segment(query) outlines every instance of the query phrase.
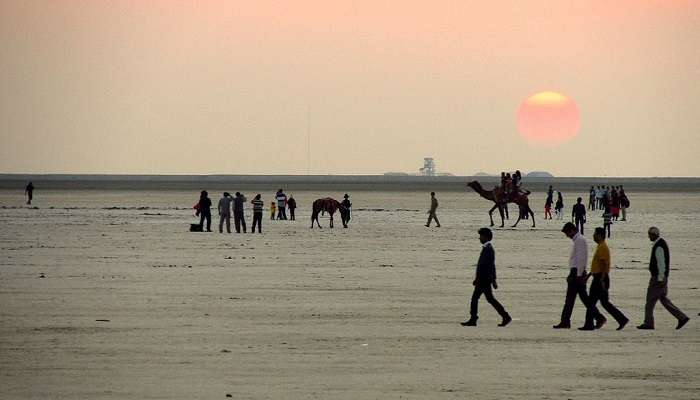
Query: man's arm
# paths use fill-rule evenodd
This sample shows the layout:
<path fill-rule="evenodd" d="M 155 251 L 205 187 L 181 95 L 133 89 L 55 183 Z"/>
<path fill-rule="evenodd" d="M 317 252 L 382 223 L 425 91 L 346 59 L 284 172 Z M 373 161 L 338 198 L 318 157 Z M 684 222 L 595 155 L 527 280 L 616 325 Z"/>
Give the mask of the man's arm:
<path fill-rule="evenodd" d="M 655 252 L 655 257 L 657 262 L 658 270 L 658 276 L 657 278 L 658 282 L 662 282 L 665 280 L 666 274 L 666 269 L 667 267 L 665 261 L 664 252 L 662 248 L 658 246 Z"/>

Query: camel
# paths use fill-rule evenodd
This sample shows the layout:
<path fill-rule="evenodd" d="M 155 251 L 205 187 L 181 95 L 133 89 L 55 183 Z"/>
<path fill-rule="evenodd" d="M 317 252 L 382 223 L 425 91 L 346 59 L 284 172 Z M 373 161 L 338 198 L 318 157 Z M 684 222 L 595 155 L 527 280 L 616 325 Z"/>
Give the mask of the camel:
<path fill-rule="evenodd" d="M 334 219 L 333 217 L 336 210 L 340 211 L 341 216 L 346 215 L 349 211 L 341 203 L 336 200 L 328 197 L 324 198 L 318 199 L 313 202 L 311 220 L 311 227 L 313 230 L 314 220 L 320 229 L 321 226 L 318 220 L 319 214 L 323 212 L 328 212 L 330 219 L 330 228 L 334 228 Z M 344 227 L 348 227 L 347 226 L 343 218 Z"/>
<path fill-rule="evenodd" d="M 501 217 L 501 227 L 504 227 L 504 205 L 507 203 L 514 203 L 518 205 L 520 209 L 519 216 L 513 227 L 517 227 L 518 224 L 524 212 L 529 213 L 532 219 L 532 227 L 535 227 L 534 213 L 529 206 L 528 196 L 531 192 L 527 191 L 511 193 L 507 199 L 502 187 L 498 186 L 490 191 L 484 190 L 478 181 L 472 181 L 467 184 L 467 186 L 474 190 L 482 197 L 495 203 L 493 207 L 489 211 L 489 215 L 491 222 L 491 226 L 494 226 L 493 218 L 492 215 L 494 210 L 498 209 Z"/>

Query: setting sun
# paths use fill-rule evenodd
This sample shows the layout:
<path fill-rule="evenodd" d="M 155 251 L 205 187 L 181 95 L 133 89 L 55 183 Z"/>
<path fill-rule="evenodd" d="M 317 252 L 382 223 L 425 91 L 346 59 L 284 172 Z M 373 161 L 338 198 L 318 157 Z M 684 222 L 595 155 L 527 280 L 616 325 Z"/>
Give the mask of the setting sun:
<path fill-rule="evenodd" d="M 517 129 L 527 142 L 536 145 L 555 146 L 571 140 L 577 135 L 580 124 L 579 110 L 573 100 L 560 93 L 552 91 L 542 91 L 534 94 L 523 100 L 517 111 Z"/>

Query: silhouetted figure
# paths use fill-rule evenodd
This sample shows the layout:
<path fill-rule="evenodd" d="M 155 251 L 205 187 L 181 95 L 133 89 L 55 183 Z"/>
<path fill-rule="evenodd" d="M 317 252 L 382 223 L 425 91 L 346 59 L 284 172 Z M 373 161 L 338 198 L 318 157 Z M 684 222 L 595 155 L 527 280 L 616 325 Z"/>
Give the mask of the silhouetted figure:
<path fill-rule="evenodd" d="M 206 190 L 200 192 L 200 199 L 196 206 L 196 215 L 200 216 L 200 226 L 204 227 L 204 223 L 206 219 L 206 231 L 211 233 L 211 209 L 212 203 L 210 198 L 208 198 L 208 194 Z"/>
<path fill-rule="evenodd" d="M 603 218 L 603 226 L 607 233 L 607 237 L 610 239 L 611 235 L 612 216 L 610 202 L 604 199 L 604 203 L 605 203 L 604 207 Z"/>
<path fill-rule="evenodd" d="M 286 211 L 287 196 L 283 193 L 282 189 L 279 189 L 276 194 L 275 198 L 277 202 L 278 215 L 277 218 L 279 220 L 287 220 Z"/>
<path fill-rule="evenodd" d="M 462 326 L 476 326 L 478 318 L 478 301 L 483 293 L 487 300 L 495 309 L 502 318 L 502 322 L 498 325 L 503 327 L 509 324 L 512 319 L 501 304 L 493 297 L 492 288 L 497 289 L 495 261 L 495 251 L 491 243 L 493 235 L 491 230 L 487 228 L 482 228 L 478 231 L 482 249 L 477 264 L 475 280 L 473 281 L 474 289 L 471 299 L 470 310 L 470 320 L 461 323 Z"/>
<path fill-rule="evenodd" d="M 629 208 L 630 204 L 630 202 L 622 186 L 620 186 L 619 196 L 620 198 L 620 206 L 622 218 L 621 221 L 626 221 L 626 217 L 627 213 L 626 212 L 627 208 Z"/>
<path fill-rule="evenodd" d="M 289 209 L 289 219 L 291 220 L 295 220 L 295 210 L 297 207 L 296 200 L 290 195 L 287 200 L 287 206 Z"/>
<path fill-rule="evenodd" d="M 273 200 L 270 205 L 270 211 L 271 213 L 270 218 L 271 220 L 275 220 L 276 210 L 276 202 L 277 201 Z"/>
<path fill-rule="evenodd" d="M 430 225 L 433 219 L 435 220 L 437 228 L 441 226 L 436 214 L 436 210 L 438 207 L 438 201 L 435 196 L 435 192 L 431 192 L 431 206 L 429 211 L 428 212 L 429 215 L 428 220 L 425 226 L 430 228 Z"/>
<path fill-rule="evenodd" d="M 570 273 L 567 278 L 567 289 L 564 307 L 562 311 L 561 320 L 559 324 L 552 327 L 556 329 L 569 329 L 571 325 L 570 320 L 577 294 L 586 307 L 589 308 L 590 302 L 586 288 L 586 284 L 587 276 L 586 272 L 587 256 L 587 243 L 585 237 L 580 234 L 573 223 L 568 222 L 562 227 L 562 232 L 573 241 L 573 245 L 569 260 Z M 603 326 L 606 321 L 605 317 L 600 314 L 595 306 L 591 306 L 591 310 L 597 323 L 596 328 Z"/>
<path fill-rule="evenodd" d="M 557 219 L 561 220 L 563 217 L 563 210 L 564 206 L 563 199 L 561 192 L 557 191 L 558 197 L 555 206 L 555 214 L 557 215 Z"/>
<path fill-rule="evenodd" d="M 257 225 L 258 228 L 258 233 L 261 233 L 262 219 L 264 202 L 262 200 L 260 194 L 257 194 L 251 202 L 253 207 L 253 220 L 252 224 L 251 233 L 254 233 Z"/>
<path fill-rule="evenodd" d="M 30 206 L 33 198 L 33 195 L 34 187 L 32 182 L 29 182 L 26 187 L 25 190 L 25 195 L 27 196 L 27 200 L 26 204 Z"/>
<path fill-rule="evenodd" d="M 544 219 L 547 219 L 548 215 L 550 220 L 552 219 L 551 209 L 553 202 L 553 189 L 551 185 L 550 185 L 548 190 L 544 208 Z"/>
<path fill-rule="evenodd" d="M 594 186 L 591 186 L 590 192 L 589 193 L 589 197 L 588 208 L 591 210 L 595 210 L 596 208 L 596 192 Z"/>
<path fill-rule="evenodd" d="M 227 233 L 231 233 L 230 225 L 231 215 L 231 206 L 233 199 L 228 192 L 224 192 L 223 197 L 219 200 L 218 207 L 218 212 L 220 217 L 219 226 L 219 232 L 223 234 L 223 226 L 225 221 Z"/>
<path fill-rule="evenodd" d="M 646 299 L 644 323 L 637 327 L 639 329 L 654 329 L 654 318 L 653 313 L 657 300 L 678 320 L 676 329 L 680 329 L 689 321 L 689 317 L 676 307 L 667 296 L 668 292 L 668 279 L 670 271 L 670 250 L 665 240 L 660 237 L 660 230 L 656 227 L 651 227 L 648 231 L 648 237 L 653 243 L 649 265 L 649 270 L 651 275 L 647 292 Z"/>
<path fill-rule="evenodd" d="M 572 220 L 575 223 L 576 227 L 581 234 L 584 235 L 584 225 L 586 221 L 586 207 L 583 205 L 581 196 L 577 198 L 577 203 L 573 206 L 572 211 Z"/>
<path fill-rule="evenodd" d="M 596 304 L 599 300 L 602 307 L 616 320 L 619 325 L 617 330 L 622 330 L 629 320 L 626 316 L 609 301 L 609 295 L 610 281 L 609 276 L 611 265 L 611 260 L 610 251 L 605 240 L 605 230 L 601 227 L 595 228 L 593 238 L 597 245 L 591 264 L 590 274 L 593 278 L 590 288 L 589 297 L 589 307 L 587 310 L 585 324 L 578 330 L 594 330 L 594 312 Z"/>
<path fill-rule="evenodd" d="M 349 195 L 347 193 L 344 195 L 344 199 L 341 203 L 342 208 L 339 209 L 341 215 L 341 219 L 344 228 L 347 228 L 349 222 L 351 218 L 351 208 L 352 204 L 349 199 Z"/>
<path fill-rule="evenodd" d="M 241 226 L 244 234 L 246 231 L 246 224 L 244 214 L 244 204 L 247 200 L 246 197 L 239 192 L 236 192 L 235 197 L 233 202 L 234 222 L 235 229 L 237 233 L 241 233 Z"/>

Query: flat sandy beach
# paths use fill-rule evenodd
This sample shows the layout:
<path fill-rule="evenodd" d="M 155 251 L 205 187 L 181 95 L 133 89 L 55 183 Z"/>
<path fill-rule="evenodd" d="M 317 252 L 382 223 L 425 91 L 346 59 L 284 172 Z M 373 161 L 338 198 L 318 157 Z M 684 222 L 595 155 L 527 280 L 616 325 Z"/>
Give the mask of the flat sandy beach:
<path fill-rule="evenodd" d="M 0 196 L 0 399 L 222 399 L 228 396 L 238 399 L 591 399 L 697 399 L 700 395 L 700 215 L 700 193 L 630 193 L 629 221 L 614 224 L 610 246 L 613 258 L 611 299 L 632 321 L 619 333 L 611 317 L 603 329 L 593 332 L 553 330 L 562 308 L 570 242 L 560 231 L 563 221 L 542 221 L 543 192 L 531 194 L 538 228 L 532 230 L 526 220 L 516 229 L 495 229 L 499 289 L 494 293 L 515 319 L 507 328 L 498 328 L 499 317 L 482 297 L 478 328 L 463 328 L 458 324 L 467 317 L 474 267 L 480 248 L 476 229 L 487 224 L 489 203 L 470 191 L 437 193 L 442 228 L 424 228 L 430 195 L 424 192 L 351 191 L 355 211 L 349 229 L 335 228 L 309 229 L 310 202 L 325 195 L 341 199 L 343 192 L 292 192 L 300 206 L 296 222 L 263 220 L 263 234 L 188 233 L 196 191 L 36 191 L 35 209 L 23 205 L 22 191 L 2 190 Z M 673 317 L 657 304 L 655 331 L 637 331 L 643 312 L 650 244 L 645 232 L 649 225 L 659 226 L 671 249 L 670 297 L 692 320 L 678 332 Z M 573 316 L 574 328 L 582 325 L 585 309 L 578 301 Z M 598 212 L 589 216 L 587 237 L 602 220 Z M 564 192 L 567 211 L 585 187 L 578 193 Z M 261 194 L 268 205 L 276 186 Z"/>

